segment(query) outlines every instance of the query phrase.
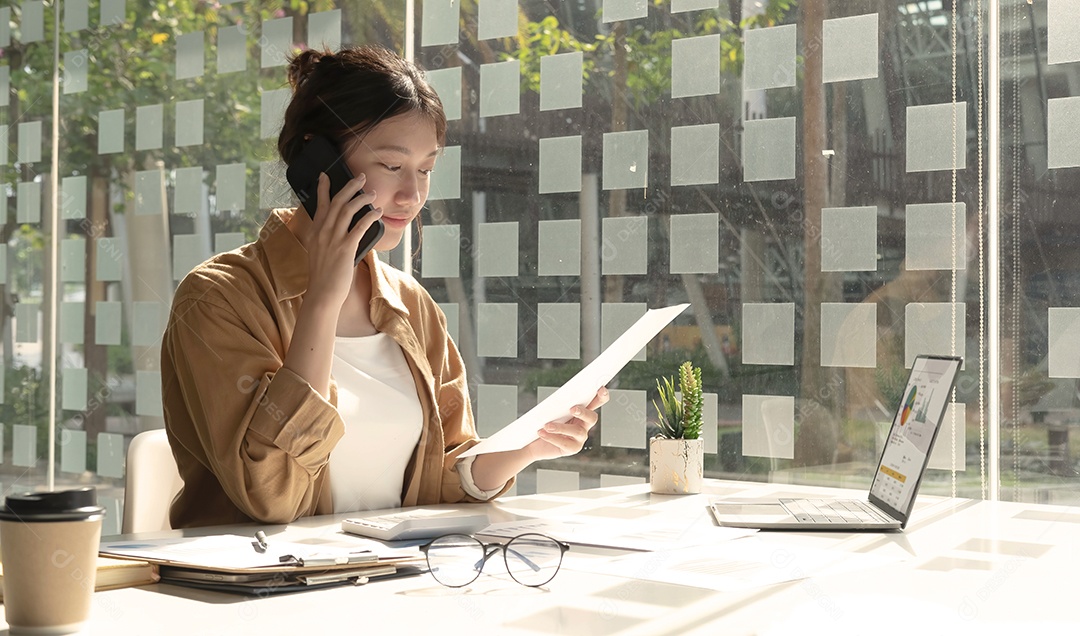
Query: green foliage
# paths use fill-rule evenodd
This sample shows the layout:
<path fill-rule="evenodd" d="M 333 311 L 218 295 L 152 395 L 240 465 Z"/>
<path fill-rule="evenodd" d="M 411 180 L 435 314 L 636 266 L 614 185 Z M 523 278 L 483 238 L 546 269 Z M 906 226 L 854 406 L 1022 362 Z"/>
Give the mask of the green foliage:
<path fill-rule="evenodd" d="M 660 405 L 654 399 L 653 403 L 658 412 L 660 436 L 671 439 L 698 439 L 701 433 L 702 421 L 703 397 L 701 379 L 701 369 L 693 366 L 689 360 L 680 365 L 678 373 L 678 388 L 683 400 L 677 398 L 674 377 L 667 377 L 655 380 L 659 395 Z"/>

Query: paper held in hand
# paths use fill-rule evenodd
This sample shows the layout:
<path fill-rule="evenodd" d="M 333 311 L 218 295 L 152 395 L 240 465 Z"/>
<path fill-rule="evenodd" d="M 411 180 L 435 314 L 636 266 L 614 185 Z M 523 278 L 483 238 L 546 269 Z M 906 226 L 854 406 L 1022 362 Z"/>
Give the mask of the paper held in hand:
<path fill-rule="evenodd" d="M 514 450 L 522 448 L 537 438 L 537 431 L 549 422 L 565 422 L 571 418 L 570 412 L 573 406 L 587 406 L 600 388 L 608 384 L 617 373 L 668 324 L 688 307 L 688 303 L 650 310 L 620 336 L 595 359 L 561 387 L 526 413 L 490 437 L 460 455 L 464 457 L 486 453 Z"/>

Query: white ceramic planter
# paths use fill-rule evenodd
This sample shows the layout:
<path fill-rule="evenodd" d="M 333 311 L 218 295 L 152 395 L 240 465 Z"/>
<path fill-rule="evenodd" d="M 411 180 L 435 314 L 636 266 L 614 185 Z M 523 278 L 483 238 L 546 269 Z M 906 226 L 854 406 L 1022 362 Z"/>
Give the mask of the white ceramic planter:
<path fill-rule="evenodd" d="M 703 440 L 666 439 L 657 437 L 650 440 L 650 478 L 651 492 L 659 494 L 696 494 L 701 492 L 703 475 Z"/>

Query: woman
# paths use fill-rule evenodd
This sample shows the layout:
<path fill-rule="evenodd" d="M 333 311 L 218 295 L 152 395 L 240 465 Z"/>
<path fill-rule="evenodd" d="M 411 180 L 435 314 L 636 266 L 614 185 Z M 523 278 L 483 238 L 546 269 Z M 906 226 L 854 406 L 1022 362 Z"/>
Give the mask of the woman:
<path fill-rule="evenodd" d="M 354 178 L 331 201 L 326 175 L 320 177 L 317 208 L 312 216 L 301 210 L 274 210 L 254 243 L 206 261 L 187 275 L 176 291 L 162 349 L 163 398 L 166 427 L 184 486 L 170 508 L 173 528 L 244 522 L 283 523 L 310 515 L 447 502 L 484 501 L 505 491 L 519 471 L 534 461 L 578 453 L 597 417 L 594 410 L 608 398 L 604 389 L 569 422 L 547 424 L 526 448 L 461 460 L 457 456 L 477 442 L 462 360 L 447 332 L 444 315 L 415 279 L 381 262 L 375 252 L 395 248 L 427 200 L 430 174 L 444 140 L 446 122 L 441 103 L 416 67 L 383 48 L 358 47 L 333 54 L 307 50 L 290 60 L 289 79 L 294 91 L 277 144 L 283 162 L 291 165 L 311 136 L 322 135 L 336 141 Z M 352 261 L 362 234 L 380 217 L 386 233 L 357 266 Z M 368 203 L 374 207 L 348 232 L 349 219 Z"/>

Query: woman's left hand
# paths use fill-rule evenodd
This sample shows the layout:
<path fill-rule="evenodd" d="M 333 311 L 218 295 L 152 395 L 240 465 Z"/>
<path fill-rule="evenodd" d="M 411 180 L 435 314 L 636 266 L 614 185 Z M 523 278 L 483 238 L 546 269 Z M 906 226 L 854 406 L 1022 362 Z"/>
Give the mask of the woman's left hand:
<path fill-rule="evenodd" d="M 550 422 L 538 431 L 539 439 L 532 442 L 526 447 L 534 461 L 561 457 L 575 454 L 581 450 L 587 440 L 589 431 L 596 423 L 598 418 L 596 410 L 608 401 L 610 395 L 605 387 L 601 387 L 590 403 L 586 407 L 576 406 L 572 411 L 572 418 L 562 423 Z"/>

